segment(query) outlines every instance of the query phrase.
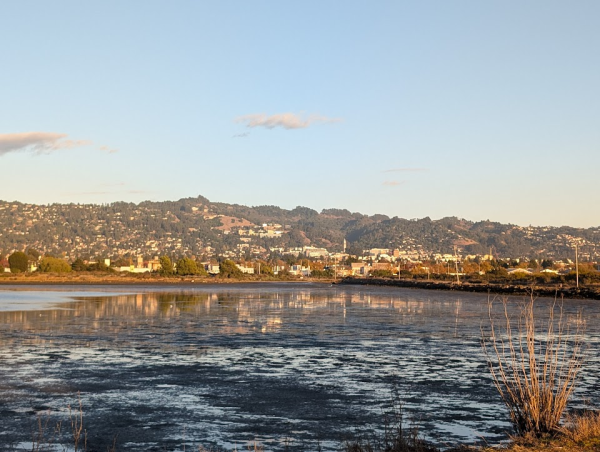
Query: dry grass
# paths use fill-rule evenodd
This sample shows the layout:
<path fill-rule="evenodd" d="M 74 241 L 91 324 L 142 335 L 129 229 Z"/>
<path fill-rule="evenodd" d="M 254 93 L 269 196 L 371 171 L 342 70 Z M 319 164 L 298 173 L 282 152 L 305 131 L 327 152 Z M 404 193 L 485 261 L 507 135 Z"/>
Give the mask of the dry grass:
<path fill-rule="evenodd" d="M 559 429 L 561 435 L 567 438 L 573 442 L 580 445 L 593 444 L 600 450 L 600 412 L 588 412 L 579 416 L 566 415 L 564 426 Z"/>
<path fill-rule="evenodd" d="M 344 442 L 343 449 L 344 452 L 439 452 L 439 449 L 421 437 L 417 423 L 413 422 L 406 422 L 403 406 L 396 392 L 392 401 L 392 411 L 384 416 L 384 431 L 379 435 L 374 435 L 370 438 L 359 438 Z"/>
<path fill-rule="evenodd" d="M 508 410 L 514 429 L 518 435 L 532 435 L 537 437 L 556 432 L 559 428 L 562 415 L 573 392 L 583 362 L 582 343 L 583 333 L 580 313 L 573 322 L 568 322 L 564 314 L 562 302 L 552 304 L 545 319 L 536 319 L 534 313 L 535 298 L 531 296 L 530 300 L 522 305 L 516 328 L 512 328 L 516 321 L 510 317 L 508 300 L 503 298 L 501 304 L 502 309 L 500 315 L 502 326 L 497 326 L 497 315 L 494 311 L 494 299 L 489 302 L 490 332 L 486 335 L 482 329 L 482 345 L 488 359 L 489 367 L 495 385 Z M 558 315 L 554 314 L 558 304 Z M 574 330 L 569 329 L 574 323 Z"/>
<path fill-rule="evenodd" d="M 83 404 L 79 392 L 77 398 L 78 405 L 74 407 L 67 405 L 70 430 L 63 431 L 64 424 L 62 420 L 57 422 L 51 421 L 50 414 L 46 415 L 38 415 L 36 425 L 36 429 L 32 432 L 31 447 L 31 452 L 52 452 L 59 451 L 86 452 L 90 451 L 88 443 L 88 433 L 84 426 Z M 115 436 L 111 445 L 106 448 L 106 452 L 117 452 L 117 437 Z M 15 450 L 14 446 L 7 450 Z"/>
<path fill-rule="evenodd" d="M 589 412 L 579 416 L 573 416 L 567 415 L 565 419 L 565 425 L 552 434 L 543 435 L 540 437 L 530 434 L 511 438 L 511 442 L 504 446 L 484 447 L 462 446 L 456 449 L 447 450 L 446 452 L 596 452 L 600 451 L 600 412 Z"/>

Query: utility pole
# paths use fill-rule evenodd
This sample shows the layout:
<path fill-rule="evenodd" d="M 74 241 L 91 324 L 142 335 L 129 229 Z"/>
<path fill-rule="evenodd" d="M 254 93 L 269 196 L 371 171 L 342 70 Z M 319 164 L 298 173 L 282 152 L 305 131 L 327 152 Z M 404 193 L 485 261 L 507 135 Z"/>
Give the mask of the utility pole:
<path fill-rule="evenodd" d="M 337 282 L 337 258 L 336 256 L 334 263 L 334 281 Z M 344 241 L 345 243 L 345 240 Z"/>
<path fill-rule="evenodd" d="M 578 261 L 578 245 L 576 242 L 575 247 L 575 254 L 576 272 L 576 286 L 578 290 L 579 288 L 579 280 Z"/>
<path fill-rule="evenodd" d="M 459 273 L 458 266 L 457 249 L 455 245 L 454 249 L 455 257 L 455 268 L 456 272 L 457 284 L 460 284 Z"/>

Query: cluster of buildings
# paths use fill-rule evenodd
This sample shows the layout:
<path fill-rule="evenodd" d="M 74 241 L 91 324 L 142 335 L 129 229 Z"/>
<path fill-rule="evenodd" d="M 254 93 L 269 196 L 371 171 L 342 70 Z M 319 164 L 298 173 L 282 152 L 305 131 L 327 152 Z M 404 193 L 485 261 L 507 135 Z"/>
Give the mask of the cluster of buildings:
<path fill-rule="evenodd" d="M 394 242 L 387 242 L 394 248 L 374 248 L 363 250 L 362 254 L 350 256 L 346 251 L 346 243 L 332 251 L 314 243 L 329 245 L 327 241 L 313 238 L 312 245 L 296 246 L 311 241 L 299 239 L 291 240 L 290 232 L 298 232 L 297 227 L 285 223 L 294 221 L 293 217 L 267 216 L 258 218 L 277 218 L 280 223 L 253 223 L 243 218 L 231 207 L 210 208 L 201 199 L 196 206 L 180 202 L 128 204 L 122 203 L 101 206 L 68 204 L 36 205 L 0 201 L 0 246 L 6 255 L 0 256 L 0 270 L 8 271 L 7 255 L 16 249 L 23 250 L 33 248 L 42 254 L 51 253 L 71 262 L 80 257 L 87 257 L 90 264 L 99 256 L 112 258 L 114 262 L 107 260 L 103 263 L 121 272 L 144 273 L 159 271 L 160 267 L 158 255 L 194 257 L 212 275 L 220 272 L 217 260 L 230 259 L 238 263 L 238 268 L 245 274 L 259 273 L 260 261 L 268 261 L 275 274 L 285 271 L 292 275 L 307 276 L 315 270 L 329 269 L 339 276 L 353 275 L 364 276 L 377 271 L 395 272 L 418 268 L 439 271 L 433 264 L 446 266 L 447 272 L 461 273 L 458 263 L 473 261 L 479 262 L 493 260 L 492 251 L 484 255 L 464 255 L 460 246 L 452 253 L 440 253 L 431 250 L 449 247 L 445 245 L 436 247 L 418 236 L 418 231 L 413 234 L 401 233 Z M 500 241 L 515 235 L 526 237 L 535 247 L 537 254 L 553 257 L 559 256 L 557 249 L 579 246 L 579 260 L 588 262 L 597 260 L 600 255 L 596 249 L 600 228 L 578 237 L 572 228 L 555 228 L 511 226 L 503 232 L 498 232 Z M 449 229 L 450 238 L 442 243 L 472 244 Z M 513 268 L 508 273 L 525 273 L 535 271 L 525 268 Z M 131 256 L 134 261 L 129 265 L 113 265 Z M 30 260 L 29 271 L 36 271 L 38 262 Z M 543 269 L 545 273 L 564 271 L 557 266 L 551 269 Z"/>

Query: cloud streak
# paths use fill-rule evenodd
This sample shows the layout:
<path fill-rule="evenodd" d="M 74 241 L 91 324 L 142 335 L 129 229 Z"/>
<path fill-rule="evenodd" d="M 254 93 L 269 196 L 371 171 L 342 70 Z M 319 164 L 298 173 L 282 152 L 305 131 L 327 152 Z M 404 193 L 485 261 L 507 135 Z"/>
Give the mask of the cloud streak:
<path fill-rule="evenodd" d="M 382 171 L 383 173 L 402 172 L 425 172 L 430 170 L 427 168 L 412 168 L 408 167 L 406 168 L 398 168 L 390 169 Z"/>
<path fill-rule="evenodd" d="M 269 116 L 265 114 L 251 114 L 242 116 L 235 118 L 235 122 L 244 124 L 248 127 L 252 128 L 257 127 L 264 127 L 270 129 L 280 127 L 286 129 L 297 129 L 306 128 L 315 123 L 334 123 L 342 121 L 338 118 L 330 118 L 315 114 L 305 117 L 292 113 L 282 113 Z"/>
<path fill-rule="evenodd" d="M 23 133 L 0 134 L 0 156 L 12 152 L 21 152 L 28 151 L 37 154 L 46 154 L 61 149 L 68 149 L 92 144 L 87 140 L 74 140 L 68 139 L 68 134 L 48 132 L 25 132 Z"/>
<path fill-rule="evenodd" d="M 119 151 L 116 149 L 112 149 L 107 146 L 100 146 L 100 148 L 99 149 L 108 153 L 111 154 L 117 153 Z"/>

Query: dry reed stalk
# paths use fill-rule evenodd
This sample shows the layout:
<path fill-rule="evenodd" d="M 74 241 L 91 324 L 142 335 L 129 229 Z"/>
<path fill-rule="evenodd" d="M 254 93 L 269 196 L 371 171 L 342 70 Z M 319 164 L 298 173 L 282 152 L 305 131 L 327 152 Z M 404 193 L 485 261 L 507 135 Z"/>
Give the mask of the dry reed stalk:
<path fill-rule="evenodd" d="M 600 412 L 588 412 L 578 416 L 567 415 L 565 419 L 565 426 L 560 429 L 561 433 L 571 440 L 577 443 L 588 441 L 591 439 L 600 439 Z"/>
<path fill-rule="evenodd" d="M 83 409 L 82 405 L 81 396 L 79 392 L 78 394 L 79 411 L 73 412 L 72 407 L 68 404 L 69 416 L 71 423 L 71 432 L 73 437 L 74 445 L 74 452 L 78 452 L 81 444 L 83 451 L 87 451 L 87 430 L 84 429 L 83 418 Z"/>
<path fill-rule="evenodd" d="M 116 448 L 117 442 L 117 436 L 116 434 L 113 438 L 113 442 L 111 446 L 109 447 L 107 447 L 107 452 L 117 452 L 117 446 Z"/>
<path fill-rule="evenodd" d="M 533 295 L 522 305 L 516 331 L 512 326 L 513 321 L 509 315 L 507 298 L 502 299 L 502 316 L 504 327 L 497 327 L 494 312 L 494 298 L 488 302 L 488 313 L 490 324 L 490 333 L 488 338 L 482 328 L 482 346 L 488 360 L 490 370 L 495 386 L 508 409 L 512 423 L 517 433 L 521 435 L 532 434 L 536 436 L 557 431 L 562 415 L 575 388 L 577 377 L 582 368 L 583 358 L 583 325 L 580 312 L 575 320 L 575 330 L 571 331 L 571 323 L 565 318 L 562 299 L 558 304 L 559 314 L 555 316 L 557 300 L 550 307 L 546 321 L 536 319 L 534 313 L 535 299 Z"/>
<path fill-rule="evenodd" d="M 247 449 L 248 451 L 257 452 L 263 452 L 264 450 L 263 446 L 258 443 L 255 441 L 254 440 L 253 444 L 249 444 L 247 445 Z"/>
<path fill-rule="evenodd" d="M 50 420 L 49 415 L 44 420 L 41 415 L 37 415 L 37 431 L 34 432 L 32 440 L 32 452 L 42 452 L 51 449 L 53 443 L 58 436 L 60 436 L 61 426 L 61 422 L 58 422 L 52 430 L 50 437 L 46 437 L 46 432 L 50 430 L 49 425 Z"/>

